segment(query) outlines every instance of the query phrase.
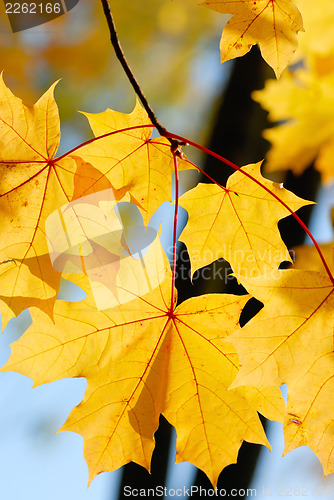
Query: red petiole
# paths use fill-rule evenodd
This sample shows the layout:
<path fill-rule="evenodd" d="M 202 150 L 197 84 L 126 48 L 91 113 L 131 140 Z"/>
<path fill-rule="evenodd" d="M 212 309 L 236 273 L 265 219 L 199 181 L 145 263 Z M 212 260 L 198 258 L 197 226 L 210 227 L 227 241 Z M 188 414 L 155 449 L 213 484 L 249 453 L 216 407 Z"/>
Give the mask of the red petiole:
<path fill-rule="evenodd" d="M 147 124 L 143 125 L 140 125 L 129 127 L 123 129 L 117 130 L 98 136 L 86 141 L 83 143 L 75 147 L 71 150 L 58 157 L 57 157 L 52 161 L 56 162 L 61 160 L 67 156 L 72 154 L 76 151 L 82 148 L 87 145 L 97 141 L 98 140 L 120 133 L 138 129 L 147 128 L 153 128 L 155 127 L 151 124 Z"/>
<path fill-rule="evenodd" d="M 166 131 L 163 136 L 170 140 L 190 145 L 216 158 L 220 161 L 239 171 L 261 187 L 266 191 L 285 207 L 308 235 L 314 244 L 328 276 L 334 286 L 334 278 L 322 253 L 318 243 L 308 228 L 300 218 L 283 200 L 250 174 L 229 160 L 205 147 L 183 137 Z M 178 210 L 179 186 L 178 165 L 177 158 L 179 154 L 177 147 L 171 146 L 174 160 L 175 182 L 175 212 L 173 234 L 173 261 L 172 265 L 173 273 L 172 299 L 171 310 L 173 309 L 175 296 L 174 288 L 175 280 L 176 254 L 176 242 Z M 93 138 L 81 144 L 57 158 L 53 161 L 58 161 L 87 145 L 106 137 L 120 133 L 143 128 L 155 127 L 151 124 L 144 124 L 113 131 Z M 189 161 L 193 166 L 209 179 L 223 189 L 226 189 L 218 183 L 210 176 L 198 166 Z"/>
<path fill-rule="evenodd" d="M 173 232 L 173 236 L 172 253 L 173 251 L 172 260 L 172 283 L 171 298 L 170 315 L 173 314 L 175 298 L 175 285 L 176 263 L 176 254 L 177 232 L 178 211 L 179 203 L 179 183 L 178 160 L 178 155 L 176 151 L 172 151 L 173 155 L 174 166 L 175 180 L 175 206 L 174 217 Z"/>

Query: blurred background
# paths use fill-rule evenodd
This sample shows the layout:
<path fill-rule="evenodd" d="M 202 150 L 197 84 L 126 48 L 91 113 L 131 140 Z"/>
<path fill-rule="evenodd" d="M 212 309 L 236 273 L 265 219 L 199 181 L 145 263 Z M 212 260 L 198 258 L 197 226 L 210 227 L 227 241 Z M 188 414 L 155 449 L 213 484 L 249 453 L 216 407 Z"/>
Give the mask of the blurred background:
<path fill-rule="evenodd" d="M 256 46 L 243 58 L 220 65 L 219 44 L 222 28 L 229 18 L 198 5 L 195 0 L 111 0 L 110 3 L 122 45 L 129 62 L 160 122 L 169 130 L 205 145 L 241 166 L 261 160 L 269 149 L 270 144 L 261 137 L 262 130 L 269 126 L 266 111 L 250 97 L 252 92 L 263 88 L 266 80 L 274 77 L 273 71 L 263 62 Z M 188 488 L 193 484 L 210 491 L 211 486 L 205 475 L 188 463 L 174 465 L 175 449 L 175 431 L 162 416 L 156 436 L 156 447 L 152 461 L 152 474 L 132 463 L 115 472 L 99 474 L 87 490 L 88 471 L 83 456 L 83 441 L 81 436 L 68 432 L 56 433 L 66 419 L 72 408 L 82 400 L 86 385 L 83 379 L 67 379 L 32 389 L 32 380 L 16 373 L 1 373 L 0 381 L 0 498 L 7 500 L 55 500 L 105 500 L 123 498 L 125 485 L 140 488 L 165 486 L 169 489 Z M 100 1 L 80 0 L 72 10 L 49 23 L 13 34 L 5 10 L 5 2 L 0 3 L 0 65 L 6 85 L 28 105 L 32 105 L 54 81 L 61 78 L 55 93 L 61 117 L 61 154 L 91 137 L 88 121 L 76 110 L 97 113 L 109 108 L 126 113 L 134 108 L 135 96 L 113 52 Z M 240 490 L 234 498 L 247 498 L 247 488 L 256 488 L 256 497 L 307 496 L 315 498 L 334 497 L 334 479 L 330 476 L 324 481 L 321 464 L 309 448 L 300 448 L 282 458 L 283 440 L 281 424 L 264 422 L 273 451 L 244 443 L 239 454 L 238 464 L 227 467 L 220 476 L 218 488 Z M 334 192 L 331 183 L 321 188 L 319 174 L 310 163 L 298 179 L 292 172 L 275 174 L 275 180 L 284 180 L 285 186 L 306 199 L 318 199 L 319 204 L 313 211 L 308 207 L 300 211 L 300 216 L 309 224 L 319 242 L 330 242 L 334 237 L 329 211 Z M 4 365 L 10 354 L 10 343 L 17 339 L 29 325 L 30 314 L 26 311 L 8 325 L 0 339 L 0 363 Z M 229 168 L 215 160 L 187 148 L 187 156 L 223 184 L 231 172 Z M 187 282 L 178 283 L 181 300 L 193 295 L 224 290 L 222 284 L 212 281 L 209 286 L 199 279 L 193 283 Z M 285 220 L 279 227 L 289 249 L 304 242 L 304 234 L 293 221 Z M 167 210 L 159 219 L 164 219 L 164 231 L 168 232 L 172 212 Z M 67 287 L 61 292 L 63 298 L 69 298 Z M 70 296 L 81 299 L 78 291 Z M 221 261 L 219 265 L 228 268 L 228 263 Z"/>

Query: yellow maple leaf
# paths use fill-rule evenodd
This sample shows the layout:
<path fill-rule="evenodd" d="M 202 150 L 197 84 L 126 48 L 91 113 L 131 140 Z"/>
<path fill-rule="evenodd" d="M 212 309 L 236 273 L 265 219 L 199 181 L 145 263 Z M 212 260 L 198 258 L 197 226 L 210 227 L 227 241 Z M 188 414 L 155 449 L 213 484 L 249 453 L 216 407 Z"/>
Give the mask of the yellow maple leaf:
<path fill-rule="evenodd" d="M 312 54 L 320 55 L 324 57 L 334 53 L 334 39 L 332 29 L 334 18 L 334 5 L 332 0 L 319 0 L 315 3 L 314 0 L 296 0 L 295 2 L 302 15 L 305 32 L 300 33 L 298 37 L 298 49 L 295 55 L 296 60 L 308 58 Z"/>
<path fill-rule="evenodd" d="M 253 98 L 269 111 L 269 118 L 273 121 L 283 121 L 283 123 L 264 131 L 263 135 L 272 145 L 266 158 L 266 169 L 270 171 L 286 169 L 291 169 L 297 174 L 303 172 L 315 159 L 315 166 L 320 172 L 324 183 L 331 181 L 334 176 L 333 162 L 334 156 L 334 142 L 333 138 L 334 128 L 333 112 L 334 102 L 334 72 L 325 73 L 321 75 L 317 74 L 316 66 L 311 69 L 300 69 L 293 74 L 286 72 L 278 82 L 268 81 L 264 89 L 253 93 Z"/>
<path fill-rule="evenodd" d="M 270 192 L 265 189 L 241 172 L 237 171 L 229 177 L 226 188 L 213 184 L 200 184 L 180 197 L 180 205 L 187 210 L 189 215 L 189 220 L 180 238 L 186 244 L 191 260 L 192 272 L 211 263 L 219 258 L 223 258 L 230 263 L 234 271 L 240 274 L 251 276 L 256 276 L 279 266 L 282 261 L 291 261 L 288 251 L 281 238 L 277 225 L 278 221 L 291 213 L 277 200 L 270 193 L 274 193 L 294 211 L 306 204 L 313 203 L 301 199 L 277 184 L 264 178 L 260 171 L 261 162 L 242 167 L 242 170 L 264 185 Z"/>
<path fill-rule="evenodd" d="M 264 303 L 263 309 L 241 329 L 228 338 L 237 349 L 240 360 L 240 370 L 232 386 L 249 385 L 261 388 L 265 386 L 278 385 L 286 383 L 288 387 L 288 402 L 284 425 L 285 443 L 285 453 L 299 446 L 307 445 L 318 455 L 326 474 L 334 472 L 333 451 L 334 447 L 333 426 L 333 370 L 334 364 L 333 341 L 333 320 L 334 292 L 333 283 L 327 275 L 313 271 L 289 270 L 277 270 L 257 278 L 251 279 L 239 277 L 240 281 L 253 296 Z"/>
<path fill-rule="evenodd" d="M 130 114 L 124 114 L 108 109 L 101 113 L 93 114 L 85 113 L 95 136 L 101 136 L 140 125 L 144 128 L 128 130 L 100 139 L 81 148 L 77 152 L 80 157 L 94 166 L 105 175 L 116 189 L 126 186 L 137 204 L 143 209 L 144 222 L 147 223 L 151 216 L 163 202 L 171 199 L 171 176 L 174 171 L 174 165 L 173 156 L 170 149 L 170 142 L 165 138 L 150 139 L 152 132 L 152 124 L 145 110 L 137 101 L 135 108 Z M 180 158 L 178 162 L 179 170 L 189 169 L 188 163 Z"/>
<path fill-rule="evenodd" d="M 62 204 L 69 202 L 73 197 L 82 195 L 82 186 L 85 185 L 85 192 L 102 184 L 103 175 L 99 172 L 99 180 L 92 174 L 93 168 L 76 157 L 63 157 L 58 160 L 55 156 L 60 141 L 60 127 L 58 109 L 53 94 L 55 84 L 44 94 L 34 106 L 28 107 L 7 88 L 1 76 L 0 83 L 0 160 L 1 173 L 0 196 L 0 228 L 2 236 L 0 248 L 0 283 L 2 303 L 1 307 L 3 327 L 9 319 L 31 305 L 40 307 L 51 316 L 54 303 L 60 285 L 60 273 L 53 268 L 49 256 L 44 224 L 47 217 Z"/>
<path fill-rule="evenodd" d="M 76 303 L 57 301 L 54 313 L 54 322 L 40 310 L 32 308 L 33 324 L 13 346 L 12 356 L 2 371 L 13 370 L 33 378 L 35 386 L 66 377 L 85 377 L 88 383 L 84 399 L 80 405 L 74 408 L 62 429 L 78 432 L 84 437 L 84 454 L 89 467 L 90 481 L 100 472 L 114 470 L 130 461 L 134 461 L 149 469 L 154 443 L 153 437 L 161 413 L 175 426 L 177 434 L 177 462 L 190 461 L 205 472 L 215 485 L 221 469 L 227 465 L 236 462 L 238 451 L 243 440 L 264 444 L 268 444 L 256 410 L 260 410 L 270 418 L 281 420 L 285 405 L 277 388 L 262 391 L 251 389 L 227 390 L 238 370 L 238 360 L 234 348 L 224 338 L 237 328 L 240 313 L 249 296 L 214 294 L 191 298 L 181 304 L 175 309 L 171 308 L 171 271 L 165 258 L 164 263 L 165 279 L 152 291 L 131 301 L 103 311 L 96 311 L 88 285 L 83 285 L 88 295 L 86 300 Z M 160 244 L 158 238 L 152 246 Z"/>
<path fill-rule="evenodd" d="M 47 258 L 47 250 L 43 225 L 45 214 L 49 207 L 55 204 L 57 198 L 64 199 L 64 194 L 60 178 L 64 183 L 64 187 L 68 184 L 64 178 L 63 169 L 75 170 L 75 160 L 67 160 L 57 170 L 52 161 L 58 147 L 60 136 L 58 112 L 53 96 L 54 84 L 33 107 L 25 107 L 21 100 L 14 96 L 0 78 L 0 163 L 1 167 L 0 202 L 0 227 L 2 235 L 0 250 L 0 272 L 1 294 L 6 297 L 7 304 L 12 311 L 19 312 L 26 307 L 34 304 L 28 301 L 29 296 L 38 301 L 41 306 L 51 314 L 53 304 L 59 285 L 60 275 L 52 267 Z M 43 299 L 50 299 L 44 305 Z M 10 312 L 6 317 L 10 320 Z M 39 263 L 35 260 L 38 255 Z"/>
<path fill-rule="evenodd" d="M 258 44 L 264 59 L 274 70 L 278 78 L 289 62 L 297 47 L 297 32 L 303 30 L 302 18 L 299 11 L 291 0 L 206 0 L 201 4 L 221 13 L 233 15 L 224 28 L 220 44 L 221 58 L 222 63 L 226 61 L 246 54 L 254 44 Z"/>

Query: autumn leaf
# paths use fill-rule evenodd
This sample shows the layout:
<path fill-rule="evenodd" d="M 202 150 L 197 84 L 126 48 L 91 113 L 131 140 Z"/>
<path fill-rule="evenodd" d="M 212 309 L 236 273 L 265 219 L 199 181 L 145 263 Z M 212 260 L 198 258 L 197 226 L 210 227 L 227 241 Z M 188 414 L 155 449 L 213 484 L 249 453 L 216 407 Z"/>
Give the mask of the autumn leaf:
<path fill-rule="evenodd" d="M 1 167 L 0 200 L 0 228 L 2 235 L 0 250 L 0 278 L 2 303 L 0 307 L 4 327 L 7 321 L 27 307 L 33 306 L 40 307 L 52 317 L 52 310 L 60 284 L 60 273 L 53 268 L 49 256 L 44 224 L 47 217 L 62 204 L 69 202 L 73 198 L 75 186 L 78 194 L 82 194 L 79 186 L 85 185 L 85 190 L 89 191 L 93 185 L 97 186 L 98 182 L 88 165 L 76 157 L 68 156 L 58 160 L 55 156 L 60 141 L 60 126 L 57 106 L 53 94 L 55 83 L 32 108 L 25 106 L 20 99 L 14 96 L 1 78 L 0 83 L 0 163 Z M 100 173 L 100 179 L 104 176 Z"/>
<path fill-rule="evenodd" d="M 171 176 L 174 171 L 174 165 L 173 156 L 170 149 L 170 142 L 165 138 L 150 139 L 152 132 L 152 124 L 146 112 L 137 100 L 135 108 L 130 114 L 124 114 L 108 109 L 102 113 L 92 114 L 85 113 L 95 136 L 98 137 L 118 131 L 120 132 L 98 140 L 79 149 L 77 153 L 80 157 L 95 167 L 106 176 L 116 189 L 127 187 L 131 194 L 135 203 L 143 209 L 143 216 L 145 224 L 162 203 L 171 199 Z M 186 161 L 179 159 L 179 170 L 189 169 Z M 124 130 L 137 126 L 143 127 L 132 130 Z"/>
<path fill-rule="evenodd" d="M 221 63 L 246 54 L 254 44 L 258 44 L 264 59 L 274 70 L 278 78 L 291 59 L 297 47 L 297 32 L 303 30 L 302 18 L 299 11 L 291 0 L 206 0 L 201 4 L 221 13 L 233 15 L 224 28 L 220 44 L 221 58 Z"/>
<path fill-rule="evenodd" d="M 171 304 L 171 271 L 165 258 L 164 265 L 165 278 L 153 291 L 111 309 L 97 311 L 88 285 L 83 286 L 89 296 L 84 301 L 76 303 L 57 301 L 54 313 L 54 322 L 40 310 L 32 307 L 33 324 L 13 346 L 12 356 L 2 371 L 13 370 L 33 378 L 34 386 L 67 377 L 86 377 L 88 384 L 84 399 L 80 405 L 74 408 L 62 429 L 78 432 L 84 437 L 84 452 L 91 480 L 100 472 L 114 470 L 132 460 L 149 469 L 154 443 L 153 435 L 157 428 L 160 412 L 177 428 L 177 462 L 187 460 L 203 470 L 215 485 L 222 468 L 236 461 L 239 448 L 243 440 L 268 445 L 256 409 L 271 418 L 281 420 L 284 405 L 278 389 L 246 389 L 228 390 L 238 370 L 238 361 L 235 350 L 224 338 L 238 327 L 239 315 L 249 296 L 214 294 L 191 298 L 172 311 Z M 160 243 L 157 238 L 148 251 L 152 253 Z"/>
<path fill-rule="evenodd" d="M 238 277 L 249 293 L 265 304 L 263 309 L 241 329 L 233 333 L 229 338 L 237 350 L 240 361 L 240 371 L 231 387 L 237 387 L 243 385 L 261 388 L 265 386 L 280 385 L 286 383 L 288 387 L 288 402 L 284 426 L 285 444 L 285 453 L 299 446 L 307 445 L 318 455 L 326 474 L 334 472 L 333 450 L 334 446 L 332 414 L 334 410 L 333 395 L 333 368 L 334 364 L 333 341 L 333 283 L 327 275 L 313 271 L 289 270 L 277 270 L 254 279 Z"/>
<path fill-rule="evenodd" d="M 266 158 L 266 167 L 267 171 L 290 169 L 297 174 L 302 173 L 315 159 L 315 167 L 321 174 L 323 183 L 329 183 L 334 177 L 333 163 L 334 155 L 334 143 L 333 139 L 334 123 L 333 119 L 334 97 L 334 71 L 319 75 L 315 66 L 310 69 L 300 69 L 292 74 L 286 72 L 278 82 L 268 81 L 264 89 L 253 93 L 253 98 L 269 111 L 269 120 L 283 122 L 278 125 L 264 131 L 263 135 L 272 145 Z"/>
<path fill-rule="evenodd" d="M 242 167 L 242 171 L 251 176 L 267 188 L 269 192 L 243 173 L 238 171 L 231 175 L 228 180 L 225 188 L 216 184 L 200 184 L 180 197 L 180 205 L 188 211 L 189 220 L 180 238 L 186 245 L 190 256 L 192 272 L 211 263 L 219 258 L 223 258 L 229 262 L 236 273 L 251 276 L 256 276 L 279 266 L 282 261 L 291 261 L 288 251 L 281 238 L 277 225 L 278 221 L 291 214 L 285 206 L 272 196 L 271 192 L 275 194 L 294 211 L 307 204 L 312 203 L 301 199 L 277 184 L 264 178 L 260 173 L 261 162 Z"/>
<path fill-rule="evenodd" d="M 307 58 L 309 60 L 310 56 L 315 55 L 325 57 L 333 54 L 334 48 L 334 40 L 332 30 L 334 19 L 334 3 L 330 0 L 319 0 L 315 3 L 314 0 L 296 0 L 295 2 L 302 15 L 305 32 L 300 33 L 298 37 L 298 49 L 295 55 L 295 59 L 299 60 Z"/>
<path fill-rule="evenodd" d="M 37 301 L 46 311 L 51 312 L 59 285 L 60 274 L 55 271 L 45 257 L 48 252 L 44 235 L 43 223 L 46 212 L 52 210 L 60 200 L 64 199 L 64 191 L 72 192 L 65 178 L 63 168 L 75 171 L 75 160 L 67 160 L 56 170 L 51 162 L 58 147 L 60 136 L 58 112 L 53 96 L 54 84 L 33 107 L 29 108 L 23 105 L 22 101 L 14 96 L 6 86 L 1 77 L 0 84 L 0 162 L 2 171 L 0 189 L 0 209 L 1 213 L 0 226 L 2 237 L 0 252 L 0 272 L 1 294 L 6 297 L 6 303 L 13 312 L 17 313 Z M 40 260 L 39 265 L 35 262 L 37 255 Z M 7 311 L 7 319 L 10 319 L 11 313 Z M 29 297 L 33 298 L 33 303 L 29 302 Z"/>

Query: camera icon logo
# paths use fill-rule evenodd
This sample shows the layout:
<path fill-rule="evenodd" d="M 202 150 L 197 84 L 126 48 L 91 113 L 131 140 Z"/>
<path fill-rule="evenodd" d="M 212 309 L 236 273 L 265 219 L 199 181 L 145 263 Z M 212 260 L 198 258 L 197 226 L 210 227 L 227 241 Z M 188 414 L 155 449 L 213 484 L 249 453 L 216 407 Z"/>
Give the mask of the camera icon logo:
<path fill-rule="evenodd" d="M 158 287 L 165 277 L 165 268 L 163 252 L 157 232 L 154 228 L 145 228 L 139 212 L 132 203 L 122 201 L 117 203 L 114 198 L 112 190 L 108 189 L 82 197 L 67 204 L 50 214 L 45 223 L 45 227 L 49 253 L 53 268 L 62 273 L 85 273 L 88 277 L 97 308 L 101 310 L 117 306 L 142 296 Z"/>
<path fill-rule="evenodd" d="M 4 0 L 5 8 L 13 33 L 19 32 L 48 22 L 63 15 L 75 7 L 79 2 L 79 0 L 40 0 L 36 1 L 26 0 L 16 0 L 10 1 Z"/>

